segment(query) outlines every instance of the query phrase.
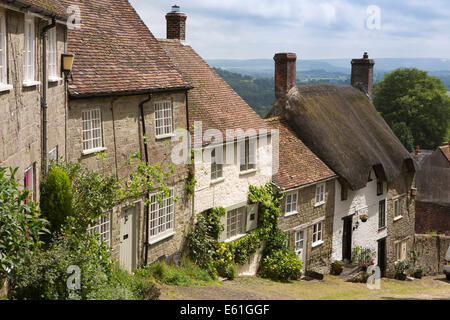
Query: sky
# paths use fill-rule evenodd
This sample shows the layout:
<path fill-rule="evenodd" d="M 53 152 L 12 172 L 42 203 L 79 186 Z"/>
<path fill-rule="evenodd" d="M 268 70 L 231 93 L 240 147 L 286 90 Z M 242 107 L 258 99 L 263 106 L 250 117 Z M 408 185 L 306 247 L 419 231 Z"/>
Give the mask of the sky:
<path fill-rule="evenodd" d="M 361 56 L 366 50 L 371 58 L 450 58 L 450 0 L 444 0 L 326 0 L 156 0 L 129 0 L 154 35 L 159 38 L 164 38 L 166 34 L 165 14 L 170 11 L 172 5 L 177 4 L 187 16 L 186 27 L 186 41 L 205 59 L 271 59 L 276 52 L 293 52 L 303 59 L 355 58 Z"/>

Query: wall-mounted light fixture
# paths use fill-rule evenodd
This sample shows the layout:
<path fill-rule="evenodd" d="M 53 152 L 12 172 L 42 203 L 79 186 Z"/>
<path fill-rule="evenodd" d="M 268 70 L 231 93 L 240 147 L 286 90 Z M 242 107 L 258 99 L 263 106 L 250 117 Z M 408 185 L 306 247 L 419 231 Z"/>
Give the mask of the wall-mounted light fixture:
<path fill-rule="evenodd" d="M 417 192 L 417 188 L 413 188 L 415 187 L 411 188 L 411 196 L 414 197 L 416 196 Z"/>
<path fill-rule="evenodd" d="M 71 74 L 72 69 L 75 56 L 72 54 L 63 54 L 61 55 L 62 59 L 61 68 L 66 77 Z"/>

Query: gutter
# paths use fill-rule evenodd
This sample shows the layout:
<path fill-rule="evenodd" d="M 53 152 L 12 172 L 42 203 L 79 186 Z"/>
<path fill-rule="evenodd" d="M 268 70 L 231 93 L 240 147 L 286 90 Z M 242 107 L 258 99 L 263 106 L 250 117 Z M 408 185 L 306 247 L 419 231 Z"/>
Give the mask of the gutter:
<path fill-rule="evenodd" d="M 149 159 L 147 142 L 146 133 L 145 120 L 144 109 L 143 105 L 148 102 L 152 100 L 152 94 L 149 94 L 149 97 L 145 100 L 142 101 L 139 105 L 141 116 L 142 129 L 142 133 L 144 145 L 145 162 L 147 166 L 149 163 Z M 145 245 L 144 264 L 147 265 L 148 263 L 148 250 L 150 245 L 149 242 L 149 206 L 145 204 L 145 238 L 144 247 Z M 150 194 L 148 191 L 145 196 L 148 203 L 150 198 Z"/>
<path fill-rule="evenodd" d="M 43 84 L 43 88 L 41 102 L 43 127 L 42 128 L 42 164 L 41 162 L 42 168 L 43 176 L 46 177 L 48 172 L 48 117 L 47 113 L 48 107 L 47 101 L 48 81 L 47 58 L 47 32 L 56 26 L 56 18 L 54 15 L 52 18 L 52 23 L 44 27 L 40 35 L 42 40 L 42 62 Z"/>
<path fill-rule="evenodd" d="M 75 100 L 80 99 L 84 99 L 98 97 L 122 96 L 139 95 L 145 94 L 162 93 L 167 92 L 186 91 L 194 88 L 191 86 L 183 86 L 181 87 L 164 88 L 150 89 L 140 90 L 128 91 L 114 92 L 100 93 L 78 94 L 72 94 L 69 92 L 70 99 Z"/>

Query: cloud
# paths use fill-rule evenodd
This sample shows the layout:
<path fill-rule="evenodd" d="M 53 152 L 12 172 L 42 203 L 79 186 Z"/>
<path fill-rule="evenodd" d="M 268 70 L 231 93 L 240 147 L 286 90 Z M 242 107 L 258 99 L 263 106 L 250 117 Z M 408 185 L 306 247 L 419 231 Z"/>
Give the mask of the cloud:
<path fill-rule="evenodd" d="M 188 16 L 187 25 L 187 41 L 205 58 L 233 58 L 237 59 L 256 58 L 271 58 L 275 52 L 291 51 L 306 59 L 321 58 L 348 58 L 362 55 L 362 51 L 368 51 L 375 57 L 450 57 L 450 41 L 448 35 L 450 28 L 450 11 L 446 0 L 433 0 L 433 5 L 421 0 L 290 0 L 182 0 L 177 2 Z M 133 5 L 156 37 L 165 37 L 165 13 L 169 11 L 172 4 L 164 0 L 129 0 Z M 369 5 L 379 6 L 381 15 L 381 29 L 368 30 L 366 24 L 368 16 L 366 10 Z"/>

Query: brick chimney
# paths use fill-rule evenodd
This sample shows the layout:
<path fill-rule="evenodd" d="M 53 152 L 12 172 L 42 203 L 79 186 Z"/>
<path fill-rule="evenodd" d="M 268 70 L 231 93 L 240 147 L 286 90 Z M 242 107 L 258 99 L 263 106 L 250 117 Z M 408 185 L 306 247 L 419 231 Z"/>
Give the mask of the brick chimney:
<path fill-rule="evenodd" d="M 295 53 L 278 53 L 274 55 L 275 67 L 275 98 L 277 99 L 284 96 L 290 89 L 296 86 L 296 61 L 297 57 Z"/>
<path fill-rule="evenodd" d="M 169 13 L 166 14 L 167 35 L 167 39 L 185 40 L 185 29 L 187 16 L 184 13 L 180 12 L 180 8 L 178 5 L 174 5 Z"/>
<path fill-rule="evenodd" d="M 373 59 L 369 59 L 367 52 L 364 52 L 363 59 L 353 59 L 351 62 L 352 67 L 351 76 L 351 85 L 355 87 L 360 89 L 364 88 L 370 99 L 372 99 L 373 79 L 373 68 L 375 63 Z"/>

